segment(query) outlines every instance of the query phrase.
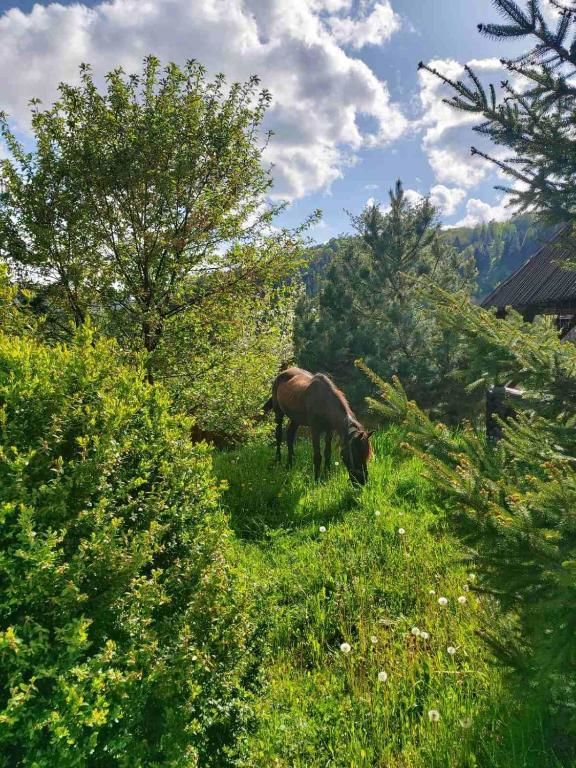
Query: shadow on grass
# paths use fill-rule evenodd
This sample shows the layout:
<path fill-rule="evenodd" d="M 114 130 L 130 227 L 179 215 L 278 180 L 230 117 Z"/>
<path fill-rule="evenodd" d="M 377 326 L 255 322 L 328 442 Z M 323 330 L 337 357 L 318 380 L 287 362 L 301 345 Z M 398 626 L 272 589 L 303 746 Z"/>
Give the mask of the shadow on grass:
<path fill-rule="evenodd" d="M 218 454 L 215 459 L 215 466 L 218 477 L 226 482 L 228 486 L 223 495 L 222 501 L 229 515 L 231 527 L 239 538 L 250 540 L 264 539 L 274 530 L 294 531 L 316 523 L 321 524 L 338 520 L 357 504 L 358 493 L 349 484 L 343 472 L 335 467 L 330 475 L 318 483 L 314 483 L 311 452 L 308 444 L 303 440 L 298 442 L 294 469 L 289 469 L 274 462 L 274 447 L 258 445 L 244 447 L 238 452 Z"/>

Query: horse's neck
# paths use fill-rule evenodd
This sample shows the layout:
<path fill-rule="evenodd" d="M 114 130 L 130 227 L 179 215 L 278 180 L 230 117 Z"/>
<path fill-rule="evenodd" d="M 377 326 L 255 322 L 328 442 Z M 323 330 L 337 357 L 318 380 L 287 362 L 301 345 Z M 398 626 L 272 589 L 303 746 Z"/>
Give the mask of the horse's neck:
<path fill-rule="evenodd" d="M 335 429 L 338 433 L 343 444 L 350 439 L 350 437 L 356 434 L 360 431 L 358 422 L 351 411 L 345 411 L 339 415 L 338 422 L 335 426 Z"/>

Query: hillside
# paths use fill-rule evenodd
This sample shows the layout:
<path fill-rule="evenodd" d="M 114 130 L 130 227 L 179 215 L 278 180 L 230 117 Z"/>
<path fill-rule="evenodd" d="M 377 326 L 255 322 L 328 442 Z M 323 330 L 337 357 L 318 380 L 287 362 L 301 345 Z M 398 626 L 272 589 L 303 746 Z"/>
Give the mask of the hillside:
<path fill-rule="evenodd" d="M 535 252 L 551 233 L 550 229 L 538 224 L 531 215 L 522 215 L 505 222 L 492 222 L 474 227 L 462 227 L 445 230 L 444 234 L 445 240 L 459 252 L 466 256 L 473 256 L 477 271 L 477 297 L 484 296 L 519 267 Z M 343 237 L 333 239 L 320 246 L 315 246 L 313 258 L 304 278 L 308 292 L 315 293 L 318 277 L 330 262 L 331 256 L 347 238 Z"/>
<path fill-rule="evenodd" d="M 477 281 L 478 285 L 477 294 L 480 298 L 485 295 L 522 265 L 541 245 L 551 235 L 551 229 L 538 224 L 532 216 L 526 215 L 517 217 L 505 222 L 492 222 L 474 227 L 464 227 L 446 230 L 445 239 L 460 252 L 473 255 L 478 273 Z"/>

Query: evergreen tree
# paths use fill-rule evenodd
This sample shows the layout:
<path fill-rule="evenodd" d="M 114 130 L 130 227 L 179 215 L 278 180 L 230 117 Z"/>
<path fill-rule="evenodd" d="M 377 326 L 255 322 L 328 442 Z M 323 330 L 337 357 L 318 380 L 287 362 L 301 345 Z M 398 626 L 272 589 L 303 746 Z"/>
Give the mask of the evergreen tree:
<path fill-rule="evenodd" d="M 427 292 L 436 309 L 436 320 L 460 340 L 468 355 L 468 365 L 459 375 L 471 388 L 484 390 L 490 382 L 514 379 L 525 391 L 523 407 L 516 417 L 503 424 L 503 439 L 495 447 L 485 440 L 483 433 L 469 426 L 455 432 L 433 421 L 408 397 L 398 380 L 389 385 L 366 370 L 381 392 L 383 400 L 371 402 L 375 410 L 387 418 L 401 421 L 407 428 L 406 444 L 423 460 L 430 478 L 448 505 L 451 520 L 469 547 L 469 556 L 480 577 L 474 588 L 509 611 L 510 628 L 506 636 L 496 635 L 487 627 L 485 636 L 500 659 L 516 668 L 530 687 L 551 694 L 556 729 L 576 736 L 576 538 L 576 346 L 560 342 L 556 332 L 541 325 L 527 324 L 514 312 L 506 322 L 470 303 L 467 297 L 432 288 Z"/>
<path fill-rule="evenodd" d="M 444 410 L 445 395 L 449 388 L 448 377 L 453 365 L 450 338 L 436 327 L 419 292 L 420 285 L 435 282 L 452 289 L 472 285 L 472 265 L 443 241 L 436 212 L 428 197 L 413 205 L 407 200 L 400 181 L 390 193 L 390 208 L 384 211 L 376 205 L 369 206 L 358 216 L 351 216 L 357 236 L 341 241 L 340 248 L 322 278 L 317 294 L 302 301 L 297 314 L 296 344 L 299 363 L 313 370 L 323 370 L 332 374 L 358 404 L 368 391 L 367 384 L 354 368 L 354 360 L 361 357 L 383 376 L 400 375 L 412 392 L 426 398 L 426 403 Z"/>
<path fill-rule="evenodd" d="M 477 75 L 468 65 L 466 70 L 471 82 L 454 81 L 421 62 L 419 67 L 431 72 L 453 88 L 454 96 L 445 102 L 456 108 L 480 115 L 484 121 L 474 129 L 512 152 L 507 160 L 498 159 L 473 147 L 471 152 L 492 161 L 518 185 L 506 190 L 519 210 L 535 210 L 554 222 L 570 220 L 576 211 L 576 141 L 573 130 L 576 113 L 576 83 L 573 76 L 576 63 L 576 6 L 572 3 L 553 3 L 560 13 L 555 27 L 546 21 L 539 0 L 527 0 L 524 9 L 512 0 L 493 0 L 504 20 L 502 24 L 479 24 L 481 34 L 497 40 L 532 38 L 531 47 L 522 55 L 514 59 L 501 59 L 512 79 L 502 82 L 503 98 L 499 101 L 493 84 L 486 90 Z"/>

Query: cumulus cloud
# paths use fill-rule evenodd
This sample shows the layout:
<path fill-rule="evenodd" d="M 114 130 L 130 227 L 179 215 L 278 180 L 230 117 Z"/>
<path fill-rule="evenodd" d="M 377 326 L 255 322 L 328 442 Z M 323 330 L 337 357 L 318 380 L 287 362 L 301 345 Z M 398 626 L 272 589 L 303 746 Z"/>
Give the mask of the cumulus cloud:
<path fill-rule="evenodd" d="M 213 74 L 222 71 L 232 80 L 243 80 L 256 72 L 274 96 L 266 127 L 276 132 L 267 152 L 267 160 L 273 163 L 276 195 L 292 199 L 328 187 L 356 157 L 363 146 L 382 147 L 402 135 L 407 123 L 399 107 L 391 102 L 387 87 L 365 63 L 349 54 L 345 48 L 386 41 L 399 24 L 388 1 L 355 3 L 350 0 L 157 0 L 112 0 L 89 7 L 82 5 L 35 5 L 29 14 L 13 9 L 0 16 L 0 71 L 11 74 L 0 81 L 0 107 L 9 113 L 19 130 L 25 130 L 29 120 L 28 100 L 37 96 L 47 105 L 55 99 L 59 81 L 76 82 L 80 62 L 90 62 L 98 79 L 117 65 L 129 72 L 138 72 L 143 58 L 151 52 L 164 61 L 182 62 L 195 57 Z M 364 28 L 370 19 L 375 22 L 373 34 Z"/>
<path fill-rule="evenodd" d="M 454 214 L 459 206 L 466 196 L 466 190 L 458 188 L 450 188 L 439 184 L 432 187 L 428 195 L 432 204 L 437 208 L 439 213 L 444 216 L 450 216 Z M 414 205 L 420 202 L 424 199 L 424 195 L 420 192 L 409 188 L 404 190 L 404 194 L 409 204 Z M 365 205 L 369 206 L 377 204 L 374 197 L 370 197 Z M 380 205 L 382 212 L 387 212 L 390 208 L 390 204 Z"/>
<path fill-rule="evenodd" d="M 367 45 L 379 45 L 388 40 L 394 33 L 400 29 L 400 19 L 391 7 L 389 0 L 372 4 L 364 4 L 360 17 L 356 18 L 347 17 L 343 18 L 334 18 L 330 20 L 329 26 L 335 39 L 340 43 L 355 48 L 361 48 Z"/>
<path fill-rule="evenodd" d="M 439 184 L 431 188 L 430 193 L 430 198 L 433 205 L 438 208 L 439 212 L 443 215 L 450 216 L 454 214 L 460 204 L 466 198 L 466 190 L 457 187 L 453 188 L 449 188 L 443 185 Z"/>
<path fill-rule="evenodd" d="M 472 127 L 480 122 L 480 116 L 457 110 L 444 103 L 442 99 L 453 95 L 449 87 L 443 84 L 441 80 L 423 69 L 419 72 L 420 82 L 420 101 L 422 109 L 421 117 L 415 124 L 416 129 L 423 131 L 423 141 L 422 146 L 437 180 L 440 184 L 452 184 L 468 189 L 478 184 L 492 171 L 492 167 L 485 161 L 478 157 L 470 156 L 470 145 L 482 146 L 483 140 L 476 134 L 472 134 Z M 464 65 L 450 59 L 440 59 L 430 62 L 430 66 L 451 80 L 456 81 L 463 78 L 465 74 Z M 502 71 L 502 65 L 497 58 L 470 60 L 470 64 L 477 72 L 497 74 Z"/>
<path fill-rule="evenodd" d="M 456 227 L 463 226 L 475 226 L 493 221 L 501 222 L 511 218 L 513 213 L 512 209 L 508 207 L 506 198 L 504 198 L 496 205 L 491 205 L 477 198 L 470 198 L 466 204 L 466 214 L 463 219 L 452 226 Z"/>

